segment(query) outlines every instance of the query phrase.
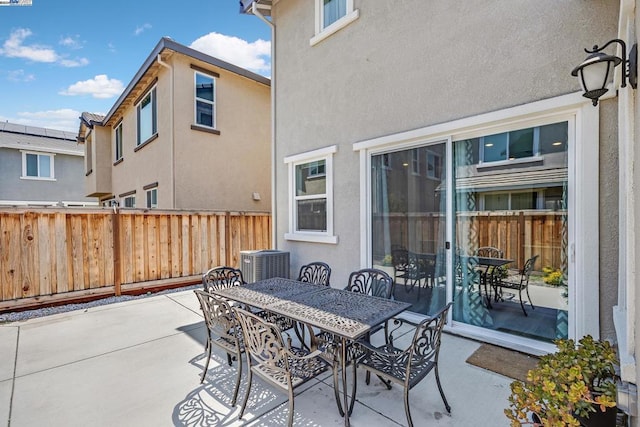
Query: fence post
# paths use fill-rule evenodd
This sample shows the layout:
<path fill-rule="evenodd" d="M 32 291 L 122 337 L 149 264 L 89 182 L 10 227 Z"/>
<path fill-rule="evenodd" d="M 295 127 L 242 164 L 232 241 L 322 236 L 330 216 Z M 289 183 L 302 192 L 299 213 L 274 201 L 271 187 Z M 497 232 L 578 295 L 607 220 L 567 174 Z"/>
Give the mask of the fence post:
<path fill-rule="evenodd" d="M 524 212 L 520 210 L 518 218 L 518 241 L 518 269 L 523 268 L 524 266 L 524 260 L 525 256 L 524 252 L 525 234 L 525 229 Z"/>
<path fill-rule="evenodd" d="M 231 257 L 231 236 L 230 229 L 231 231 L 230 220 L 231 216 L 228 210 L 225 214 L 225 265 L 230 265 Z"/>
<path fill-rule="evenodd" d="M 113 247 L 114 275 L 114 291 L 116 297 L 121 295 L 122 272 L 121 271 L 120 244 L 119 217 L 118 208 L 114 206 L 111 216 L 112 219 Z"/>

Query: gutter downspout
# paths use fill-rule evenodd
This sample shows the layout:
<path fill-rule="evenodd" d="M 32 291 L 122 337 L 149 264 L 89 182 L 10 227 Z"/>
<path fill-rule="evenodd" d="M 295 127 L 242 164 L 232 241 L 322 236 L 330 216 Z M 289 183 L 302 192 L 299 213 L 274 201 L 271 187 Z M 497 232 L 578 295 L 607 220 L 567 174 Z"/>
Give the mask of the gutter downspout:
<path fill-rule="evenodd" d="M 162 60 L 160 52 L 157 56 L 157 60 L 158 64 L 168 69 L 170 73 L 170 103 L 171 107 L 170 112 L 170 118 L 169 122 L 171 139 L 171 155 L 170 164 L 171 168 L 170 173 L 172 197 L 172 209 L 176 209 L 176 193 L 175 160 L 175 141 L 174 118 L 174 112 L 175 108 L 174 101 L 174 71 L 172 66 Z"/>
<path fill-rule="evenodd" d="M 276 156 L 275 137 L 276 139 L 275 114 L 276 107 L 275 100 L 275 85 L 274 81 L 275 69 L 275 25 L 260 12 L 255 1 L 252 4 L 252 13 L 268 25 L 271 29 L 271 112 L 271 202 L 272 224 L 272 231 L 271 235 L 272 245 L 272 249 L 277 249 L 278 245 L 277 240 L 277 220 L 276 185 L 277 181 L 276 174 Z"/>

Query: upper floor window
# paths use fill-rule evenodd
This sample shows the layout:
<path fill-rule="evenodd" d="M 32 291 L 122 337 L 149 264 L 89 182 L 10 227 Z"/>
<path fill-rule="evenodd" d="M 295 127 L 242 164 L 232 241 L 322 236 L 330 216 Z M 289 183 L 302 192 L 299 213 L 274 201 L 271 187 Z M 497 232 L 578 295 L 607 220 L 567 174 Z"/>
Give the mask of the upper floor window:
<path fill-rule="evenodd" d="M 122 149 L 123 145 L 122 138 L 123 133 L 122 130 L 122 124 L 120 124 L 115 128 L 114 155 L 114 161 L 118 161 L 123 158 Z"/>
<path fill-rule="evenodd" d="M 156 208 L 158 207 L 157 200 L 157 188 L 153 188 L 146 191 L 146 204 L 147 208 Z"/>
<path fill-rule="evenodd" d="M 23 152 L 22 155 L 22 178 L 45 179 L 54 179 L 54 154 L 47 154 Z"/>
<path fill-rule="evenodd" d="M 195 72 L 195 121 L 197 125 L 215 128 L 215 79 L 208 75 L 199 72 Z"/>
<path fill-rule="evenodd" d="M 440 180 L 442 177 L 442 159 L 440 155 L 428 150 L 427 149 L 426 156 L 426 163 L 427 167 L 426 176 L 433 179 Z"/>
<path fill-rule="evenodd" d="M 154 87 L 144 96 L 137 106 L 137 145 L 140 145 L 145 142 L 157 133 L 157 117 L 156 94 L 156 88 Z"/>
<path fill-rule="evenodd" d="M 314 45 L 337 31 L 343 28 L 358 18 L 358 9 L 354 10 L 353 0 L 316 0 L 316 8 L 315 36 L 311 39 L 310 44 Z"/>
<path fill-rule="evenodd" d="M 419 151 L 418 149 L 414 149 L 412 150 L 411 151 L 411 166 L 412 174 L 415 175 L 419 175 L 420 173 Z"/>
<path fill-rule="evenodd" d="M 542 126 L 522 129 L 479 137 L 479 150 L 482 162 L 492 162 L 531 158 L 546 154 L 566 152 L 567 148 L 567 122 L 561 122 Z"/>
<path fill-rule="evenodd" d="M 285 234 L 285 239 L 326 243 L 337 243 L 337 239 L 333 234 L 333 188 L 332 173 L 333 155 L 338 148 L 333 146 L 306 153 L 285 158 L 285 163 L 289 164 L 290 190 L 290 216 L 289 233 Z"/>

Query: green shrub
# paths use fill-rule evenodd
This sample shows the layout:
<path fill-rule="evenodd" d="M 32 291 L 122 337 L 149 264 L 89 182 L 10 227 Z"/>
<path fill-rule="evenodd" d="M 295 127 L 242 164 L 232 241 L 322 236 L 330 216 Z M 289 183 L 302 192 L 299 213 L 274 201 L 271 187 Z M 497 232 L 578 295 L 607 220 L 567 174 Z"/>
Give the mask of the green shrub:
<path fill-rule="evenodd" d="M 609 342 L 596 340 L 589 336 L 584 336 L 576 347 L 574 340 L 555 340 L 559 351 L 541 357 L 537 367 L 529 371 L 525 382 L 515 381 L 511 383 L 510 407 L 503 412 L 511 421 L 511 427 L 529 425 L 550 427 L 581 426 L 575 416 L 587 417 L 591 414 L 616 405 L 616 378 L 615 367 L 617 363 L 616 355 Z M 536 415 L 540 422 L 532 422 L 532 414 Z"/>

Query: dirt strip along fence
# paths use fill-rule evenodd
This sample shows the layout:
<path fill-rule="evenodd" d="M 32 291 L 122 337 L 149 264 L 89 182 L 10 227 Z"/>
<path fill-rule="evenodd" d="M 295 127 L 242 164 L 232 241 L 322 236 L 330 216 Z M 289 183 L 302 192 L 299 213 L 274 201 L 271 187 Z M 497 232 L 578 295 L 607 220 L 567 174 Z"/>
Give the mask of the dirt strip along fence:
<path fill-rule="evenodd" d="M 267 213 L 197 212 L 124 209 L 48 208 L 0 208 L 0 311 L 8 311 L 35 306 L 130 293 L 138 293 L 153 289 L 188 285 L 200 282 L 202 274 L 212 267 L 220 265 L 239 266 L 240 250 L 271 249 L 271 216 Z"/>

